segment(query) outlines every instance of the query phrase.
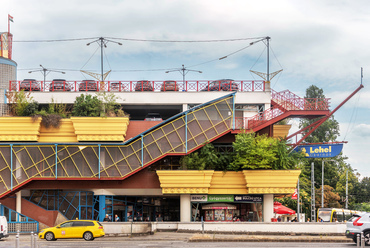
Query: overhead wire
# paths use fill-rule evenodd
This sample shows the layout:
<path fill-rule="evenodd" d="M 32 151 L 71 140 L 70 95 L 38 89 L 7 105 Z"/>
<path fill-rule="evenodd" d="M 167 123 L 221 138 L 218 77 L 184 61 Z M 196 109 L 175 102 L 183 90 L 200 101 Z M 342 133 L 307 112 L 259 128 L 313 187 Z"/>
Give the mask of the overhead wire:
<path fill-rule="evenodd" d="M 348 126 L 347 125 L 347 130 L 344 136 L 343 140 L 345 140 L 347 136 L 350 132 L 351 129 L 352 131 L 355 124 L 357 117 L 359 101 L 360 99 L 361 93 L 361 91 L 359 95 L 358 93 L 357 99 L 356 99 L 354 108 L 351 114 L 351 115 Z M 354 116 L 354 121 L 352 121 L 352 119 Z"/>
<path fill-rule="evenodd" d="M 192 43 L 213 42 L 226 42 L 243 41 L 248 40 L 261 39 L 265 37 L 244 38 L 226 39 L 201 40 L 166 40 L 146 39 L 126 38 L 106 37 L 106 38 L 114 40 L 131 41 L 148 42 L 152 42 L 173 43 Z M 23 43 L 52 42 L 60 42 L 79 41 L 97 39 L 101 38 L 99 37 L 88 37 L 84 38 L 77 38 L 61 39 L 39 40 L 13 40 L 13 42 L 19 42 L 17 43 L 25 42 Z"/>

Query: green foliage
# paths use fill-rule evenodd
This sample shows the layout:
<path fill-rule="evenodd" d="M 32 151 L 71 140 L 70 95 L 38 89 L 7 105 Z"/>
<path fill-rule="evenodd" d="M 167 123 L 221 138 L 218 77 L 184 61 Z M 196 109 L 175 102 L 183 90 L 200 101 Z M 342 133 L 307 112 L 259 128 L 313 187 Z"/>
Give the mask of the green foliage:
<path fill-rule="evenodd" d="M 100 116 L 101 111 L 102 107 L 102 101 L 97 98 L 99 97 L 89 95 L 82 94 L 78 97 L 76 97 L 73 108 L 72 113 L 73 116 L 92 117 L 96 117 Z"/>
<path fill-rule="evenodd" d="M 24 90 L 22 90 L 18 92 L 7 92 L 6 96 L 11 104 L 11 111 L 12 115 L 17 116 L 30 116 L 34 115 L 38 108 L 38 103 L 32 99 L 34 98 L 30 96 L 30 93 L 26 93 Z"/>
<path fill-rule="evenodd" d="M 186 165 L 187 169 L 192 170 L 213 170 L 218 166 L 219 162 L 218 153 L 215 149 L 213 145 L 211 143 L 207 143 L 209 144 L 204 145 L 200 150 L 183 157 L 180 162 L 181 163 L 185 165 Z"/>
<path fill-rule="evenodd" d="M 294 169 L 303 155 L 293 152 L 289 154 L 289 148 L 287 145 L 285 140 L 272 138 L 265 135 L 257 135 L 253 133 L 241 133 L 236 136 L 233 145 L 235 155 L 231 164 L 231 168 L 236 171 L 247 169 L 273 169 L 277 170 L 284 169 Z"/>
<path fill-rule="evenodd" d="M 119 98 L 113 93 L 108 93 L 104 91 L 105 92 L 100 92 L 96 93 L 97 97 L 101 102 L 101 105 L 99 106 L 100 110 L 101 116 L 107 117 L 108 116 L 116 116 L 115 109 L 117 102 L 116 102 Z"/>

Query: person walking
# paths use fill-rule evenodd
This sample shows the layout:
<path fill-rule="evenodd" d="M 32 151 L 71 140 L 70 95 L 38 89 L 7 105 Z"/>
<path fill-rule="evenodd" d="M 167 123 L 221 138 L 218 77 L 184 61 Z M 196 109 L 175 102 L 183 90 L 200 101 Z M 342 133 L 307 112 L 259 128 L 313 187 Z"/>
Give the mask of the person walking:
<path fill-rule="evenodd" d="M 115 217 L 115 222 L 119 222 L 120 220 L 119 216 L 116 214 Z"/>

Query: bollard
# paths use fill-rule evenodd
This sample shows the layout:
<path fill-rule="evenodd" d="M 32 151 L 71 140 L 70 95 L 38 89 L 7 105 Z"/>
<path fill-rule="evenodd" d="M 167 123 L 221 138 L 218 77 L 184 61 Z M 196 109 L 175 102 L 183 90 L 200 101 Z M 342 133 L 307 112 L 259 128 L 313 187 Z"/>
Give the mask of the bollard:
<path fill-rule="evenodd" d="M 201 217 L 202 227 L 202 234 L 204 234 L 204 223 L 203 216 Z"/>
<path fill-rule="evenodd" d="M 133 220 L 131 223 L 131 232 L 130 237 L 132 237 L 132 230 Z"/>
<path fill-rule="evenodd" d="M 34 248 L 38 248 L 37 242 L 38 236 L 36 232 L 34 235 L 34 243 L 33 241 L 34 245 Z"/>
<path fill-rule="evenodd" d="M 15 247 L 18 248 L 19 248 L 19 231 L 17 231 L 17 233 L 15 241 Z"/>
<path fill-rule="evenodd" d="M 361 233 L 361 248 L 364 248 L 365 244 L 364 235 L 362 231 Z"/>
<path fill-rule="evenodd" d="M 31 248 L 34 248 L 33 235 L 33 230 L 31 233 Z"/>
<path fill-rule="evenodd" d="M 357 234 L 357 243 L 356 241 L 357 247 L 360 247 L 360 234 Z"/>

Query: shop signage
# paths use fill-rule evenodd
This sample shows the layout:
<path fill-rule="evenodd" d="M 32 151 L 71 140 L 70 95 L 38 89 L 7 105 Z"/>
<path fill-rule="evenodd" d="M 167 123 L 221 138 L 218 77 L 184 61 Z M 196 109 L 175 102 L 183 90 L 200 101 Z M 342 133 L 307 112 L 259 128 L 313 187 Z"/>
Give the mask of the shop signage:
<path fill-rule="evenodd" d="M 191 202 L 207 202 L 207 195 L 191 195 Z"/>
<path fill-rule="evenodd" d="M 234 202 L 234 195 L 208 195 L 208 202 Z"/>
<path fill-rule="evenodd" d="M 306 157 L 308 158 L 323 157 L 321 158 L 330 157 L 334 157 L 338 155 L 342 151 L 343 145 L 344 144 L 322 144 L 320 145 L 302 145 L 298 146 L 293 150 L 298 151 L 302 151 L 304 152 Z"/>
<path fill-rule="evenodd" d="M 262 199 L 262 195 L 235 195 L 234 197 L 234 201 L 237 202 L 247 202 L 252 203 L 256 202 L 260 202 L 264 201 Z"/>

